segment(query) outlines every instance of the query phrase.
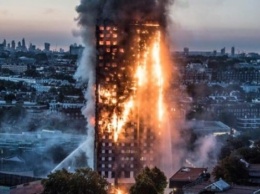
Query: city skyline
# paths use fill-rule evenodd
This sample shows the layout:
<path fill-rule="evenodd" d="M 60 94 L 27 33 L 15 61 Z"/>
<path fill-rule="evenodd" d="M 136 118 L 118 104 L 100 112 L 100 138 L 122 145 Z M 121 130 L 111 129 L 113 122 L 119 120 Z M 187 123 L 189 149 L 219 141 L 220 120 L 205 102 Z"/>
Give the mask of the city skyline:
<path fill-rule="evenodd" d="M 209 1 L 203 0 L 199 0 L 195 2 L 191 0 L 176 0 L 173 6 L 169 8 L 169 14 L 172 20 L 170 28 L 171 35 L 173 39 L 174 50 L 182 50 L 183 47 L 188 47 L 192 50 L 219 50 L 225 46 L 228 52 L 232 46 L 236 47 L 237 51 L 256 52 L 260 52 L 260 47 L 258 43 L 260 42 L 260 27 L 257 23 L 257 19 L 260 15 L 257 9 L 260 5 L 260 2 L 256 0 L 250 0 L 246 1 L 240 0 L 228 0 L 224 1 L 214 0 Z M 51 48 L 54 49 L 64 48 L 68 50 L 69 45 L 75 43 L 81 44 L 82 42 L 79 36 L 79 28 L 76 21 L 77 15 L 75 8 L 80 3 L 79 1 L 57 0 L 53 1 L 49 0 L 41 0 L 37 1 L 27 0 L 20 2 L 13 0 L 2 0 L 0 3 L 0 25 L 2 26 L 0 30 L 0 40 L 6 39 L 8 43 L 15 39 L 16 43 L 25 37 L 28 46 L 30 42 L 37 45 L 37 47 L 43 48 L 45 42 L 51 43 Z"/>

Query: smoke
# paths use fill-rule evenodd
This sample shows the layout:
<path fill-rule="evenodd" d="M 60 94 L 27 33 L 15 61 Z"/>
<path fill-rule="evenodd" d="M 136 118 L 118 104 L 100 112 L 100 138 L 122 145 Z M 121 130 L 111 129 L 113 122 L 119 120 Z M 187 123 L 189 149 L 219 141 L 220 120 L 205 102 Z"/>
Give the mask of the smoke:
<path fill-rule="evenodd" d="M 0 143 L 8 145 L 7 147 L 1 147 L 1 156 L 3 161 L 7 161 L 9 158 L 18 157 L 22 161 L 18 164 L 13 162 L 10 163 L 6 162 L 2 163 L 1 170 L 6 171 L 17 173 L 18 172 L 24 173 L 30 172 L 30 176 L 42 177 L 46 177 L 49 172 L 56 166 L 71 152 L 76 148 L 84 141 L 86 137 L 82 135 L 76 135 L 67 133 L 63 133 L 60 131 L 43 130 L 43 131 L 32 132 L 12 133 L 0 133 Z M 80 166 L 82 161 L 84 161 L 84 157 L 79 157 L 80 155 L 79 153 L 77 158 L 75 158 L 74 166 Z"/>
<path fill-rule="evenodd" d="M 197 167 L 202 167 L 213 168 L 216 163 L 218 156 L 219 150 L 217 144 L 218 144 L 215 136 L 211 135 L 209 135 L 207 136 L 201 137 L 195 142 L 194 146 L 195 148 L 193 152 L 188 153 L 188 155 L 187 155 L 192 164 Z"/>
<path fill-rule="evenodd" d="M 137 21 L 141 21 L 154 20 L 159 21 L 161 25 L 166 25 L 167 19 L 167 15 L 169 6 L 173 3 L 173 0 L 159 0 L 161 1 L 155 0 L 81 0 L 81 4 L 77 8 L 79 15 L 79 23 L 84 29 L 88 29 L 94 28 L 98 20 L 105 20 L 114 22 L 114 23 L 123 25 L 128 24 L 127 22 L 136 20 Z"/>

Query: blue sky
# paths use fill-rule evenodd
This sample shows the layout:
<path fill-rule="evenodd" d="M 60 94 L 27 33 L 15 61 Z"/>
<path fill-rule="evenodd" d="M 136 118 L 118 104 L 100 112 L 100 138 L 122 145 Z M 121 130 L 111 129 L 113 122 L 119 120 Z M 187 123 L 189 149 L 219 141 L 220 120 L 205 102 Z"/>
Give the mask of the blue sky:
<path fill-rule="evenodd" d="M 228 49 L 232 46 L 236 47 L 238 51 L 255 51 L 260 52 L 260 21 L 259 23 L 260 13 L 258 10 L 260 6 L 260 0 L 176 0 L 174 6 L 169 8 L 169 12 L 172 19 L 172 23 L 170 31 L 173 39 L 175 49 L 179 50 L 186 46 L 193 50 L 220 50 L 223 46 Z M 75 9 L 80 0 L 0 0 L 0 41 L 5 38 L 10 42 L 12 39 L 19 40 L 24 37 L 27 41 L 35 44 L 41 46 L 46 42 L 50 42 L 54 48 L 66 47 L 75 42 L 80 43 L 81 39 L 72 35 L 77 34 L 78 28 L 75 19 L 77 16 Z"/>

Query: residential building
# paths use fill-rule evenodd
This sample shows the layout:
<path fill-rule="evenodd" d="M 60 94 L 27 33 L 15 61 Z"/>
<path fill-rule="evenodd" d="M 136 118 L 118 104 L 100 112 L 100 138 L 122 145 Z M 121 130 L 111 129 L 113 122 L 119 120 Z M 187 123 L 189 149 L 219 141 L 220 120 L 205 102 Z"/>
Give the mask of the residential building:
<path fill-rule="evenodd" d="M 8 69 L 12 71 L 17 74 L 19 74 L 24 72 L 28 70 L 28 66 L 26 65 L 24 65 L 20 64 L 22 65 L 12 64 L 2 64 L 1 66 L 2 70 L 3 68 Z"/>
<path fill-rule="evenodd" d="M 234 45 L 231 49 L 231 56 L 235 56 L 235 48 Z"/>
<path fill-rule="evenodd" d="M 197 168 L 187 167 L 183 167 L 180 169 L 170 178 L 169 183 L 169 188 L 173 189 L 174 193 L 175 194 L 182 194 L 183 192 L 183 188 L 188 187 L 192 185 L 195 185 L 208 180 L 210 178 L 210 174 L 208 173 L 207 172 L 207 168 Z"/>
<path fill-rule="evenodd" d="M 248 186 L 229 184 L 223 180 L 221 179 L 219 180 L 214 182 L 208 181 L 202 182 L 198 184 L 194 184 L 184 188 L 183 190 L 183 194 L 191 194 L 206 193 L 210 193 L 237 194 L 259 194 L 260 192 L 260 187 L 254 186 Z"/>
<path fill-rule="evenodd" d="M 82 45 L 80 45 L 74 44 L 70 46 L 70 50 L 69 51 L 71 55 L 74 55 L 81 56 L 83 52 L 84 48 Z"/>
<path fill-rule="evenodd" d="M 148 52 L 148 59 L 151 54 L 148 46 L 160 31 L 160 26 L 156 23 L 142 23 L 134 22 L 128 25 L 128 30 L 127 32 L 112 23 L 102 22 L 96 27 L 97 49 L 96 80 L 96 113 L 95 117 L 96 121 L 95 156 L 95 168 L 101 175 L 105 177 L 111 182 L 116 184 L 123 183 L 133 183 L 135 177 L 141 169 L 146 166 L 150 167 L 155 166 L 160 157 L 154 157 L 157 149 L 154 147 L 155 133 L 149 119 L 141 119 L 147 111 L 152 118 L 154 102 L 149 98 L 150 92 L 148 88 L 143 96 L 149 104 L 150 110 L 144 107 L 144 100 L 126 116 L 130 121 L 125 121 L 124 125 L 120 124 L 125 113 L 126 106 L 132 106 L 131 99 L 137 99 L 135 90 L 136 86 L 136 81 L 134 77 L 134 70 L 137 66 L 138 62 L 138 56 L 142 56 L 143 52 Z M 124 44 L 120 43 L 121 39 L 126 32 L 128 38 L 124 40 Z M 150 81 L 148 76 L 146 81 Z"/>
<path fill-rule="evenodd" d="M 50 43 L 44 43 L 44 50 L 45 52 L 49 52 L 50 50 Z"/>

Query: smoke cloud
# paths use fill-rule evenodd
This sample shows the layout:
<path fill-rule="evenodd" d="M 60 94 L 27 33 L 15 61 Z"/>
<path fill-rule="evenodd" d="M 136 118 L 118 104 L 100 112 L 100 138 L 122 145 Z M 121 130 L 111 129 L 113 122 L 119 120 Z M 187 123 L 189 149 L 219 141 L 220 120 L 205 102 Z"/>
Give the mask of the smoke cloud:
<path fill-rule="evenodd" d="M 127 22 L 135 20 L 141 21 L 154 20 L 159 21 L 161 25 L 166 25 L 167 19 L 167 15 L 169 6 L 173 4 L 173 0 L 124 0 L 81 0 L 81 4 L 77 7 L 77 11 L 79 14 L 79 23 L 80 25 L 89 29 L 93 27 L 99 19 L 102 20 L 109 20 L 121 25 L 128 24 Z"/>
<path fill-rule="evenodd" d="M 188 156 L 188 157 L 193 165 L 197 167 L 202 167 L 213 168 L 216 163 L 218 156 L 219 150 L 217 146 L 218 143 L 217 142 L 216 137 L 212 135 L 208 135 L 200 138 L 196 141 L 194 146 L 195 148 L 194 152 L 189 153 Z"/>

